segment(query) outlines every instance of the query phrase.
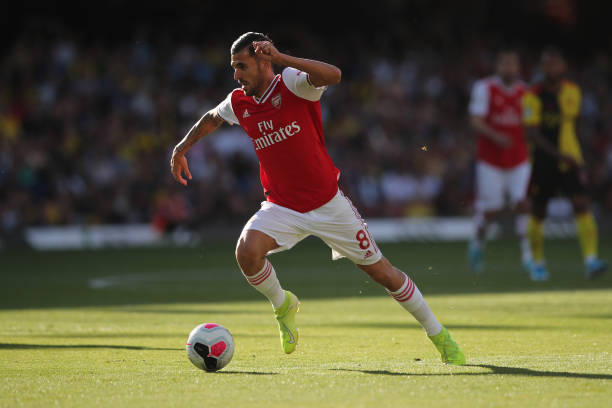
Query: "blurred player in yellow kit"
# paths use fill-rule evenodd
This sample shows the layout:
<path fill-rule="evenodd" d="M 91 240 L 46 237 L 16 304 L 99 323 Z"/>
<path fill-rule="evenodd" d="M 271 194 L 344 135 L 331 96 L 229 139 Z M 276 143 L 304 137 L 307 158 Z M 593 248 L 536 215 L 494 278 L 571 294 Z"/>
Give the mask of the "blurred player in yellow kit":
<path fill-rule="evenodd" d="M 577 232 L 585 262 L 585 278 L 592 279 L 606 271 L 608 264 L 598 258 L 598 235 L 596 222 L 589 208 L 589 199 L 586 188 L 586 174 L 584 168 L 584 162 L 577 134 L 576 123 L 580 114 L 581 94 L 579 86 L 565 78 L 566 64 L 562 53 L 553 46 L 545 50 L 541 57 L 541 69 L 544 76 L 543 80 L 526 93 L 523 99 L 523 120 L 527 136 L 534 144 L 531 182 L 529 186 L 529 196 L 532 208 L 528 228 L 528 235 L 534 260 L 529 268 L 531 279 L 535 281 L 544 281 L 549 279 L 543 252 L 543 224 L 549 199 L 560 193 L 570 199 L 573 207 Z"/>

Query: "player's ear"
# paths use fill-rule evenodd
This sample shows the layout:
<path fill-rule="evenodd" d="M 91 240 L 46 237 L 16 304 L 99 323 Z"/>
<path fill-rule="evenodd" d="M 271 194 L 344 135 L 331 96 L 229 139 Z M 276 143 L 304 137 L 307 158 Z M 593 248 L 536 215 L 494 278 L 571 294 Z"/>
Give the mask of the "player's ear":
<path fill-rule="evenodd" d="M 269 70 L 267 69 L 273 70 L 273 68 L 272 63 L 268 60 L 266 60 L 257 56 L 255 56 L 257 63 L 258 64 L 260 69 L 263 70 Z"/>

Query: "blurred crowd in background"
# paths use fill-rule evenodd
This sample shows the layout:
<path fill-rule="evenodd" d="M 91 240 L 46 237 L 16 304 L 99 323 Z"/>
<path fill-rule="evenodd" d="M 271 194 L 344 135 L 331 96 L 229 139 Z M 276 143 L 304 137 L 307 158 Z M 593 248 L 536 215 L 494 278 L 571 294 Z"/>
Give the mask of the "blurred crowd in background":
<path fill-rule="evenodd" d="M 189 42 L 151 36 L 144 31 L 121 43 L 84 43 L 76 33 L 65 30 L 44 38 L 23 36 L 6 49 L 0 61 L 0 232 L 7 235 L 32 225 L 152 223 L 162 231 L 178 225 L 193 227 L 244 223 L 264 199 L 259 181 L 258 163 L 249 139 L 239 127 L 226 125 L 196 145 L 188 154 L 193 179 L 186 188 L 173 181 L 168 168 L 171 150 L 200 116 L 221 101 L 235 86 L 229 64 L 229 47 L 234 38 L 228 36 Z M 486 42 L 455 43 L 453 53 L 436 52 L 432 47 L 411 45 L 388 54 L 375 47 L 361 48 L 356 56 L 354 47 L 299 48 L 300 56 L 327 60 L 343 69 L 343 82 L 328 89 L 321 100 L 328 149 L 341 173 L 341 186 L 366 217 L 445 216 L 471 213 L 475 138 L 466 118 L 471 86 L 476 79 L 492 73 L 496 47 Z M 612 211 L 612 57 L 603 51 L 584 58 L 569 58 L 570 77 L 582 87 L 583 97 L 580 137 L 587 160 L 594 203 L 603 213 Z M 529 82 L 537 78 L 538 48 L 520 44 L 524 79 Z M 282 37 L 274 39 L 281 51 L 288 51 Z"/>

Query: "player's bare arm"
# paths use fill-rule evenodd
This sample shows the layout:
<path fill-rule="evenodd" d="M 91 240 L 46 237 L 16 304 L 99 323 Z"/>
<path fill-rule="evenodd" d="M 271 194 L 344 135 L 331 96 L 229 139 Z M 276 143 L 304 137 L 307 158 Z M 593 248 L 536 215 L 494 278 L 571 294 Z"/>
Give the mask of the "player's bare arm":
<path fill-rule="evenodd" d="M 196 142 L 216 129 L 223 123 L 223 119 L 218 115 L 216 107 L 202 116 L 194 125 L 187 134 L 174 148 L 170 164 L 172 175 L 178 182 L 186 186 L 188 181 L 183 178 L 183 172 L 190 181 L 192 178 L 185 154 Z"/>
<path fill-rule="evenodd" d="M 498 132 L 487 124 L 483 116 L 475 115 L 470 115 L 470 121 L 472 128 L 498 145 L 503 148 L 510 147 L 511 141 L 508 137 Z"/>
<path fill-rule="evenodd" d="M 254 41 L 253 45 L 256 55 L 277 65 L 291 67 L 307 73 L 312 84 L 317 87 L 338 84 L 341 79 L 341 70 L 336 66 L 319 61 L 295 57 L 279 52 L 275 46 L 270 41 Z"/>
<path fill-rule="evenodd" d="M 527 138 L 533 141 L 536 145 L 549 154 L 565 162 L 572 167 L 580 167 L 579 163 L 571 156 L 561 153 L 557 147 L 541 135 L 537 127 L 535 126 L 526 126 L 526 134 Z"/>

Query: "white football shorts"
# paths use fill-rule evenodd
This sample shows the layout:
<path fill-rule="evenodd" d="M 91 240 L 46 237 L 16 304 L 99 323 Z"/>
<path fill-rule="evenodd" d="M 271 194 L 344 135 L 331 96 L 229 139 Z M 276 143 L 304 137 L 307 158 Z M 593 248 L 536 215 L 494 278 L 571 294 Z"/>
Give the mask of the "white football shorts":
<path fill-rule="evenodd" d="M 476 167 L 476 210 L 481 212 L 499 210 L 504 208 L 506 196 L 507 195 L 512 206 L 525 199 L 527 192 L 530 176 L 531 169 L 530 165 L 527 161 L 509 169 L 501 168 L 494 166 L 482 161 L 478 161 Z"/>
<path fill-rule="evenodd" d="M 370 265 L 379 261 L 382 255 L 374 240 L 367 229 L 367 225 L 348 198 L 339 189 L 334 198 L 319 208 L 305 213 L 301 213 L 267 201 L 262 202 L 261 209 L 252 216 L 243 228 L 243 232 L 247 230 L 259 230 L 275 239 L 279 247 L 269 252 L 268 255 L 290 249 L 303 239 L 311 235 L 319 237 L 332 249 L 332 259 L 336 260 L 344 256 L 359 265 Z"/>

